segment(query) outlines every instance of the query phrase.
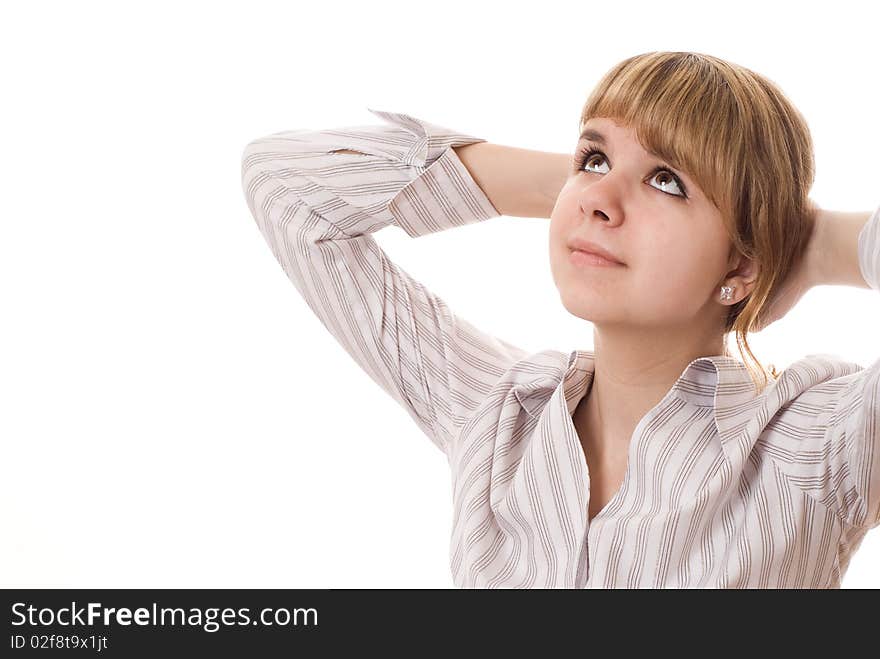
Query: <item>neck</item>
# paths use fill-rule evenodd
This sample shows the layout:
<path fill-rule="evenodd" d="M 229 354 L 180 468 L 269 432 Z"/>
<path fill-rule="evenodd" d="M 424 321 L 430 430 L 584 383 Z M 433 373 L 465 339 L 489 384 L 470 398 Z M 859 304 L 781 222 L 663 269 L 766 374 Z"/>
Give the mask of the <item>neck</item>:
<path fill-rule="evenodd" d="M 627 453 L 630 440 L 640 419 L 663 399 L 691 361 L 699 357 L 727 354 L 722 335 L 713 333 L 710 337 L 686 336 L 681 329 L 635 333 L 631 331 L 594 326 L 594 374 L 590 387 L 572 415 L 585 449 L 590 451 L 598 459 L 618 460 Z"/>

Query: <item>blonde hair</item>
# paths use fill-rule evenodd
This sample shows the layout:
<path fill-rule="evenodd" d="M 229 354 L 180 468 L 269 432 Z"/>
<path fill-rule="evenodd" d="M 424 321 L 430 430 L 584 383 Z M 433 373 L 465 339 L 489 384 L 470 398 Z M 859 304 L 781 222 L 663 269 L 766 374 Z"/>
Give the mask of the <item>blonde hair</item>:
<path fill-rule="evenodd" d="M 706 54 L 691 52 L 648 52 L 625 59 L 607 72 L 589 96 L 581 112 L 579 134 L 588 118 L 605 116 L 633 129 L 643 147 L 692 177 L 721 214 L 734 251 L 755 260 L 759 272 L 751 294 L 730 307 L 724 328 L 725 355 L 728 335 L 732 333 L 758 392 L 779 375 L 772 363 L 767 371 L 748 346 L 747 334 L 763 326 L 762 312 L 803 257 L 815 222 L 808 196 L 816 172 L 813 145 L 806 121 L 775 83 L 751 70 Z"/>

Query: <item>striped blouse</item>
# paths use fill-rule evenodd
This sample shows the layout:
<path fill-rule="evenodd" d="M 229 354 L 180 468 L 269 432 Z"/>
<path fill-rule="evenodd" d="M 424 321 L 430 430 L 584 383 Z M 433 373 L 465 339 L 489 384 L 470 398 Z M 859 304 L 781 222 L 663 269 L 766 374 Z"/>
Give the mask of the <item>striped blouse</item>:
<path fill-rule="evenodd" d="M 445 454 L 450 466 L 454 507 L 449 559 L 455 586 L 469 588 L 837 588 L 866 532 L 880 523 L 880 358 L 867 368 L 823 354 L 810 354 L 792 364 L 758 396 L 743 362 L 728 356 L 699 357 L 689 364 L 663 399 L 640 420 L 631 439 L 623 485 L 593 520 L 588 520 L 589 472 L 571 414 L 592 383 L 594 352 L 586 350 L 527 352 L 472 325 L 389 258 L 372 234 L 392 224 L 414 237 L 500 216 L 451 147 L 486 141 L 409 115 L 368 109 L 384 123 L 323 130 L 288 130 L 253 140 L 243 149 L 242 186 L 250 212 L 278 262 L 316 316 L 361 369 L 405 410 L 425 436 Z M 880 207 L 859 234 L 858 255 L 861 273 L 872 289 L 880 289 Z"/>

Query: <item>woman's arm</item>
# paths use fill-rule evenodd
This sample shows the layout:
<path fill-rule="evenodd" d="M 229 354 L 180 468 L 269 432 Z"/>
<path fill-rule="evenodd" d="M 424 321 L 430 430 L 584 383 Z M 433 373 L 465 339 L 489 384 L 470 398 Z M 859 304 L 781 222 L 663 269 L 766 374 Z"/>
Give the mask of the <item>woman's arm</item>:
<path fill-rule="evenodd" d="M 384 227 L 397 226 L 413 238 L 493 218 L 500 215 L 457 157 L 455 148 L 483 140 L 406 114 L 370 110 L 386 122 L 382 124 L 278 132 L 250 142 L 242 155 L 242 186 L 250 212 L 273 253 L 314 314 L 363 371 L 402 406 L 437 447 L 449 454 L 459 429 L 483 402 L 502 375 L 527 352 L 473 326 L 447 303 L 393 262 L 372 235 Z M 344 382 L 332 391 L 315 394 L 338 397 L 342 402 L 347 394 Z M 455 254 L 448 255 L 454 269 Z"/>
<path fill-rule="evenodd" d="M 869 367 L 822 385 L 839 387 L 834 408 L 826 423 L 827 429 L 823 439 L 823 453 L 827 459 L 823 476 L 818 482 L 832 483 L 831 492 L 825 496 L 846 523 L 853 527 L 869 529 L 880 525 L 880 356 Z M 825 212 L 819 215 L 817 243 L 821 248 L 815 258 L 814 276 L 818 285 L 827 284 L 848 285 L 873 289 L 880 294 L 880 206 L 872 212 Z"/>
<path fill-rule="evenodd" d="M 573 162 L 573 154 L 547 152 L 507 146 L 486 142 L 481 142 L 454 148 L 457 155 L 501 215 L 517 217 L 549 218 L 559 193 L 567 178 Z"/>

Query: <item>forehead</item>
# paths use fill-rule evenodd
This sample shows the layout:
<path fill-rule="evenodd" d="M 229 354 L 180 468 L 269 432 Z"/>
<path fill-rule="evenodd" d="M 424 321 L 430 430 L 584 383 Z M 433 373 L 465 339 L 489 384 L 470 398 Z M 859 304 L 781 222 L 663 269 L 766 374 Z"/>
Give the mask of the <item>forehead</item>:
<path fill-rule="evenodd" d="M 592 117 L 582 124 L 583 126 L 604 127 L 623 129 L 630 128 L 624 124 L 618 122 L 618 120 L 608 117 Z"/>
<path fill-rule="evenodd" d="M 657 157 L 655 154 L 645 149 L 638 141 L 633 127 L 618 123 L 611 119 L 603 117 L 595 117 L 588 120 L 581 125 L 581 133 L 580 138 L 607 144 L 607 142 L 631 142 L 647 155 Z"/>

